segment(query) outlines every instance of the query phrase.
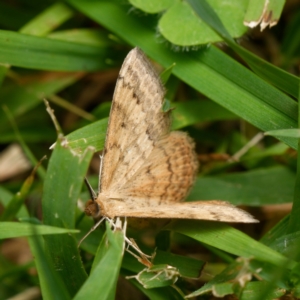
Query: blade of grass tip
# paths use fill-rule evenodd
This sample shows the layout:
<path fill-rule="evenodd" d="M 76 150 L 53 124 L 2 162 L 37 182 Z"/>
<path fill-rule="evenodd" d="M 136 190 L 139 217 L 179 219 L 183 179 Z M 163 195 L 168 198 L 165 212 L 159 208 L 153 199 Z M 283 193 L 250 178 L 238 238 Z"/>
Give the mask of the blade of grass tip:
<path fill-rule="evenodd" d="M 257 74 L 264 78 L 268 81 L 270 81 L 276 86 L 295 97 L 299 96 L 298 95 L 298 78 L 292 75 L 254 55 L 250 52 L 237 44 L 232 38 L 229 34 L 216 14 L 213 10 L 205 0 L 201 1 L 193 0 L 186 0 L 193 9 L 198 16 L 204 21 L 218 34 L 227 42 L 229 46 L 239 54 Z"/>
<path fill-rule="evenodd" d="M 35 174 L 37 170 L 40 166 L 42 162 L 42 161 L 46 159 L 45 155 L 37 164 L 34 168 L 31 173 L 24 182 L 19 192 L 18 191 L 12 199 L 11 199 L 9 203 L 0 217 L 0 221 L 6 221 L 14 219 L 16 215 L 24 203 L 29 193 L 31 187 L 34 180 Z"/>
<path fill-rule="evenodd" d="M 120 229 L 116 229 L 113 233 L 110 227 L 110 225 L 107 221 L 106 226 L 106 236 L 105 234 L 98 248 L 96 256 L 92 267 L 91 274 L 80 290 L 74 298 L 74 300 L 89 299 L 100 297 L 104 300 L 109 299 L 114 299 L 115 297 L 117 282 L 123 256 L 124 248 L 124 232 Z"/>
<path fill-rule="evenodd" d="M 273 130 L 265 132 L 264 135 L 269 136 L 275 136 L 273 137 L 280 136 L 291 137 L 296 138 L 300 138 L 300 129 L 282 129 L 278 130 Z"/>
<path fill-rule="evenodd" d="M 290 216 L 288 228 L 286 233 L 292 233 L 300 230 L 299 213 L 300 215 L 300 139 L 298 139 L 297 170 L 296 179 L 294 193 L 294 197 L 292 210 Z M 298 105 L 298 126 L 300 129 L 300 118 L 299 120 L 300 114 L 300 105 Z M 298 102 L 299 104 L 300 96 L 300 83 L 299 86 Z M 298 241 L 298 243 L 297 248 L 300 249 L 300 241 Z M 299 253 L 295 259 L 299 259 L 300 255 L 300 251 Z"/>
<path fill-rule="evenodd" d="M 168 81 L 170 76 L 171 76 L 173 69 L 175 65 L 175 63 L 174 63 L 171 65 L 163 71 L 160 75 L 161 80 L 164 86 L 165 84 L 166 86 L 167 81 Z"/>
<path fill-rule="evenodd" d="M 3 109 L 13 129 L 16 136 L 16 138 L 20 144 L 23 150 L 27 157 L 30 161 L 33 166 L 38 164 L 38 160 L 35 157 L 30 149 L 26 144 L 21 135 L 19 131 L 16 123 L 10 111 L 6 105 L 3 105 Z M 41 166 L 41 167 L 37 169 L 37 172 L 40 178 L 43 180 L 45 177 L 46 172 L 44 168 L 40 164 L 37 166 Z"/>
<path fill-rule="evenodd" d="M 30 223 L 8 222 L 0 222 L 0 239 L 4 239 L 22 237 L 36 235 L 34 234 L 41 235 L 65 235 L 71 233 L 76 233 L 79 231 L 75 229 L 68 229 L 50 226 L 44 225 L 34 225 Z"/>
<path fill-rule="evenodd" d="M 53 125 L 54 125 L 58 136 L 63 135 L 63 133 L 61 127 L 56 118 L 54 114 L 54 110 L 50 107 L 49 102 L 45 99 L 44 98 L 45 107 L 46 105 L 46 110 L 48 113 L 53 123 Z"/>
<path fill-rule="evenodd" d="M 38 36 L 44 36 L 51 32 L 69 19 L 74 15 L 74 11 L 69 8 L 69 7 L 62 3 L 56 3 L 50 6 L 36 17 L 32 19 L 19 30 L 20 33 Z"/>

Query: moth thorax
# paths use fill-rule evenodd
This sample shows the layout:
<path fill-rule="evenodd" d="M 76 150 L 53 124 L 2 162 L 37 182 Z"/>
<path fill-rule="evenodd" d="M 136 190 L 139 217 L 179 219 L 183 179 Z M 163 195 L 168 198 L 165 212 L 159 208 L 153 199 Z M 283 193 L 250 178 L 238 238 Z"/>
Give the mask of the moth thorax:
<path fill-rule="evenodd" d="M 88 200 L 86 203 L 85 211 L 86 215 L 91 216 L 94 218 L 96 218 L 100 215 L 101 211 L 99 204 L 95 201 L 91 200 Z"/>

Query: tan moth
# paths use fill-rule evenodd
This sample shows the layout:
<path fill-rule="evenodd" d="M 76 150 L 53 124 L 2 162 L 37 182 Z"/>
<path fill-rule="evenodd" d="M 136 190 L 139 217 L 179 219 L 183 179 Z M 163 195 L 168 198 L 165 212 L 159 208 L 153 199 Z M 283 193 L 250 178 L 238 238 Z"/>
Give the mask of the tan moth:
<path fill-rule="evenodd" d="M 219 221 L 252 223 L 259 222 L 246 212 L 224 201 L 207 201 L 183 202 L 190 190 L 195 180 L 198 168 L 198 163 L 192 139 L 184 132 L 176 131 L 170 132 L 170 112 L 163 112 L 164 89 L 159 77 L 150 63 L 140 49 L 134 48 L 127 56 L 120 71 L 113 98 L 107 131 L 100 173 L 98 193 L 93 192 L 93 200 L 88 201 L 85 211 L 87 215 L 95 217 L 105 217 L 109 218 L 120 217 L 182 219 L 195 219 Z"/>

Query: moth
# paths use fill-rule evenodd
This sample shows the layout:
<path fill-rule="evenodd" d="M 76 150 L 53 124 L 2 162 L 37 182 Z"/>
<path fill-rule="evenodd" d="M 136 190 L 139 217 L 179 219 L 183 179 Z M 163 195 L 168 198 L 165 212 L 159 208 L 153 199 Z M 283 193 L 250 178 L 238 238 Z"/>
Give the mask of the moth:
<path fill-rule="evenodd" d="M 117 217 L 184 219 L 196 219 L 217 221 L 253 223 L 258 221 L 248 213 L 227 202 L 221 201 L 206 201 L 184 202 L 196 178 L 198 167 L 198 160 L 196 155 L 194 142 L 186 133 L 178 131 L 170 131 L 171 120 L 170 111 L 166 112 L 162 110 L 165 91 L 159 77 L 150 62 L 139 48 L 134 48 L 127 56 L 121 68 L 116 84 L 109 119 L 100 172 L 99 185 L 97 195 L 88 184 L 93 199 L 87 202 L 85 210 L 86 214 L 95 218 L 100 217 L 106 217 L 111 219 Z"/>

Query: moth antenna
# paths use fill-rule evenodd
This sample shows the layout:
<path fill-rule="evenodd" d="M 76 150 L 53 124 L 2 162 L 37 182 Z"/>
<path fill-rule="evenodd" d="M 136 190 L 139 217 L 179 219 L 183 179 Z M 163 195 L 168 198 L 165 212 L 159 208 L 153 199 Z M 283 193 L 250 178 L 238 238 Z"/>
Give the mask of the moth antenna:
<path fill-rule="evenodd" d="M 84 181 L 85 179 L 85 183 L 88 189 L 92 200 L 95 201 L 97 199 L 97 195 L 93 189 L 87 178 L 85 176 Z"/>
<path fill-rule="evenodd" d="M 78 243 L 77 247 L 79 248 L 81 244 L 89 234 L 95 230 L 106 218 L 107 217 L 102 217 L 88 232 L 88 233 L 84 235 Z"/>
<path fill-rule="evenodd" d="M 99 154 L 100 160 L 99 175 L 98 190 L 98 194 L 100 193 L 101 187 L 101 180 L 102 170 L 103 162 L 104 154 L 100 155 Z"/>

